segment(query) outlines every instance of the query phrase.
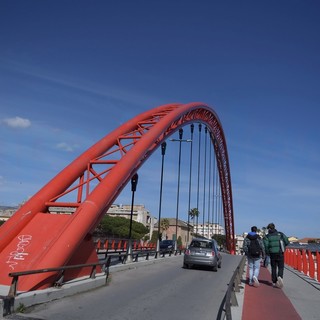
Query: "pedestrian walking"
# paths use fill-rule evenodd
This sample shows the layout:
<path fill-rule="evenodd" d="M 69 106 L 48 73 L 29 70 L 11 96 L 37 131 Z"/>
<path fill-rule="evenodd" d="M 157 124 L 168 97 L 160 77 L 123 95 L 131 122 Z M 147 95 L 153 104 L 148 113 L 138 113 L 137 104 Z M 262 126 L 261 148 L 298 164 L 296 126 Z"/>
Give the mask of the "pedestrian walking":
<path fill-rule="evenodd" d="M 265 256 L 262 262 L 263 267 L 268 268 L 268 267 L 270 263 L 270 256 L 266 253 L 265 252 Z M 262 228 L 263 234 L 263 238 L 262 236 L 263 243 L 266 242 L 264 241 L 267 233 L 267 228 L 265 227 Z M 266 252 L 266 247 L 265 250 Z"/>
<path fill-rule="evenodd" d="M 271 272 L 271 276 L 273 287 L 283 288 L 284 261 L 284 256 L 285 248 L 289 243 L 287 236 L 283 233 L 276 230 L 274 223 L 269 223 L 267 227 L 268 233 L 264 239 L 263 238 L 266 254 L 270 256 Z"/>
<path fill-rule="evenodd" d="M 261 238 L 257 233 L 257 227 L 253 226 L 248 234 L 244 239 L 243 250 L 246 254 L 249 268 L 249 285 L 257 287 L 259 286 L 259 282 L 258 278 L 260 270 L 261 258 L 265 256 L 264 244 Z"/>

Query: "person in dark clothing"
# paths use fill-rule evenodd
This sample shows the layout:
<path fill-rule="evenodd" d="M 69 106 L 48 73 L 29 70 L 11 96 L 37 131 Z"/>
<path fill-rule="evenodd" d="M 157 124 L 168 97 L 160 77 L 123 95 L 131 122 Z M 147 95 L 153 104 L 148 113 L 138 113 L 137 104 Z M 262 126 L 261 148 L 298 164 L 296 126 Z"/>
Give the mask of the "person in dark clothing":
<path fill-rule="evenodd" d="M 271 269 L 271 273 L 272 283 L 274 287 L 283 288 L 284 260 L 284 256 L 285 248 L 289 243 L 287 236 L 283 233 L 276 230 L 274 223 L 269 223 L 267 227 L 268 233 L 264 239 L 264 243 L 266 254 L 270 256 Z"/>
<path fill-rule="evenodd" d="M 259 286 L 259 282 L 258 278 L 260 270 L 261 258 L 262 257 L 264 257 L 265 253 L 264 244 L 261 238 L 257 233 L 257 227 L 253 226 L 248 234 L 244 240 L 243 246 L 243 250 L 245 253 L 247 257 L 249 270 L 249 285 L 252 286 L 258 287 Z M 258 243 L 257 252 L 252 252 L 251 247 L 251 242 L 254 242 L 256 239 Z"/>

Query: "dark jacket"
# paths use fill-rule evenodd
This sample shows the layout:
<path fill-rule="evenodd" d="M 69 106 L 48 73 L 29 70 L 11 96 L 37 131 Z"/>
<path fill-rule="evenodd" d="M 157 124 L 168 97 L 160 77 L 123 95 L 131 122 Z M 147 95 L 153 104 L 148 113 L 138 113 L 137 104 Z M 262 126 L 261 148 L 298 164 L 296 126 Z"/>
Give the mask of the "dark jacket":
<path fill-rule="evenodd" d="M 265 255 L 265 251 L 264 244 L 261 238 L 257 233 L 253 232 L 249 232 L 247 236 L 245 237 L 243 245 L 243 250 L 245 253 L 249 258 L 253 258 L 253 257 L 250 256 L 249 251 L 250 241 L 253 240 L 258 239 L 259 244 L 261 249 L 261 253 L 260 256 L 264 257 Z M 257 259 L 261 258 L 260 257 L 258 258 L 254 257 Z"/>
<path fill-rule="evenodd" d="M 264 244 L 266 252 L 267 255 L 274 254 L 282 254 L 282 252 L 280 248 L 280 240 L 282 240 L 284 244 L 285 248 L 289 243 L 287 236 L 281 232 L 279 232 L 275 229 L 272 230 L 269 230 L 269 232 L 264 239 Z"/>

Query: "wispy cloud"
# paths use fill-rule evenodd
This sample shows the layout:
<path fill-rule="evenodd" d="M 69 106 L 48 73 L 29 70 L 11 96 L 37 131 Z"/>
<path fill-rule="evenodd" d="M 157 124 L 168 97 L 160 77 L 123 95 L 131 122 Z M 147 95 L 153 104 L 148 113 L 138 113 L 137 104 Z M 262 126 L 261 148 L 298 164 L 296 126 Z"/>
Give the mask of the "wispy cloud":
<path fill-rule="evenodd" d="M 2 120 L 2 124 L 3 123 L 9 127 L 16 128 L 23 128 L 23 129 L 27 128 L 31 126 L 31 121 L 28 119 L 23 118 L 16 116 L 17 117 L 10 118 L 6 118 Z"/>
<path fill-rule="evenodd" d="M 123 108 L 128 104 L 132 104 L 147 105 L 152 101 L 161 101 L 161 99 L 156 96 L 138 92 L 128 89 L 123 89 L 122 87 L 112 84 L 104 84 L 102 85 L 98 83 L 71 77 L 66 75 L 58 74 L 51 70 L 46 70 L 33 65 L 28 65 L 14 60 L 4 59 L 0 57 L 0 62 L 5 65 L 5 69 L 13 70 L 18 73 L 22 74 L 26 74 L 35 78 L 41 81 L 46 81 L 61 86 L 63 86 L 69 90 L 72 89 L 78 90 L 87 93 L 92 94 L 124 103 Z"/>
<path fill-rule="evenodd" d="M 62 143 L 58 143 L 56 146 L 57 149 L 69 152 L 73 152 L 76 149 L 77 145 L 70 145 L 65 142 L 60 142 Z"/>

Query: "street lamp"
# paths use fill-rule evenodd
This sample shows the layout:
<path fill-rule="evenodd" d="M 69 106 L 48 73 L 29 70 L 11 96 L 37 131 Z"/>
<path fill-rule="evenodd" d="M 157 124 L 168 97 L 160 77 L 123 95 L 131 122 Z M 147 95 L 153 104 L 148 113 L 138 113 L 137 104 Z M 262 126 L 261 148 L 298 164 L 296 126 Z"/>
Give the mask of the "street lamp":
<path fill-rule="evenodd" d="M 179 203 L 180 184 L 180 180 L 181 162 L 181 146 L 182 142 L 189 142 L 193 141 L 189 139 L 188 140 L 184 140 L 182 139 L 183 135 L 183 130 L 181 127 L 179 130 L 179 139 L 170 139 L 170 141 L 177 142 L 179 142 L 179 150 L 178 169 L 178 177 L 177 196 L 176 213 L 176 217 L 175 236 L 175 246 L 174 251 L 175 249 L 175 255 L 177 252 L 177 244 L 178 234 L 177 236 L 178 228 L 178 221 Z"/>
<path fill-rule="evenodd" d="M 190 125 L 191 133 L 191 140 L 190 157 L 189 175 L 189 190 L 188 207 L 188 218 L 187 223 L 188 227 L 187 236 L 187 245 L 189 242 L 189 236 L 190 230 L 189 226 L 190 222 L 190 215 L 189 215 L 191 207 L 191 191 L 192 169 L 192 165 L 193 149 L 193 145 L 192 140 L 193 142 L 194 123 Z"/>
<path fill-rule="evenodd" d="M 204 173 L 203 190 L 203 236 L 205 236 L 205 204 L 206 198 L 206 170 L 207 146 L 207 127 L 205 127 L 205 145 L 204 162 Z M 209 224 L 208 227 L 209 229 Z M 208 233 L 209 235 L 209 232 Z"/>
<path fill-rule="evenodd" d="M 163 142 L 161 145 L 161 151 L 162 159 L 161 172 L 160 191 L 159 207 L 158 226 L 157 242 L 156 257 L 159 255 L 160 255 L 160 226 L 161 216 L 162 200 L 162 196 L 163 178 L 164 160 L 164 158 L 166 150 L 166 142 Z"/>
<path fill-rule="evenodd" d="M 131 179 L 131 187 L 132 195 L 131 210 L 130 219 L 129 234 L 129 238 L 127 250 L 127 258 L 128 262 L 132 262 L 132 241 L 131 237 L 132 231 L 133 210 L 134 202 L 134 195 L 138 181 L 138 174 L 136 173 Z"/>
<path fill-rule="evenodd" d="M 202 126 L 200 122 L 198 126 L 199 130 L 199 138 L 198 155 L 198 168 L 197 185 L 197 210 L 199 210 L 199 199 L 200 181 L 200 166 L 201 142 L 201 130 Z M 198 215 L 196 218 L 196 235 L 198 232 Z"/>

